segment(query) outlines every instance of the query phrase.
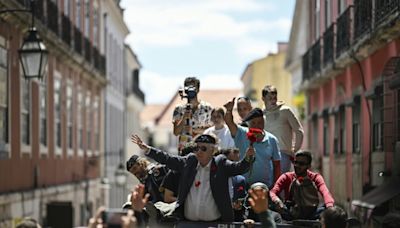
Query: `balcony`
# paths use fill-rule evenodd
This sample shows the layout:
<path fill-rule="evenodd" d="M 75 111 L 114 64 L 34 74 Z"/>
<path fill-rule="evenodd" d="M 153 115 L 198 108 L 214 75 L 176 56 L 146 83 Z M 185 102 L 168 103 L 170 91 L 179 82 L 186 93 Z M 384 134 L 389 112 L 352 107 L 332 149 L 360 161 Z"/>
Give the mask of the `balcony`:
<path fill-rule="evenodd" d="M 96 69 L 100 69 L 100 55 L 98 50 L 97 47 L 93 47 L 93 62 L 94 66 Z"/>
<path fill-rule="evenodd" d="M 312 75 L 313 75 L 321 70 L 321 44 L 320 39 L 318 39 L 311 48 L 311 71 Z"/>
<path fill-rule="evenodd" d="M 102 72 L 105 76 L 106 70 L 106 59 L 104 55 L 100 55 L 100 67 L 99 65 L 100 72 Z"/>
<path fill-rule="evenodd" d="M 310 79 L 311 73 L 311 65 L 310 67 L 311 59 L 311 54 L 310 49 L 303 55 L 302 60 L 302 72 L 303 78 L 302 80 L 303 82 Z"/>
<path fill-rule="evenodd" d="M 77 53 L 82 54 L 82 35 L 80 31 L 77 27 L 74 27 L 74 48 Z"/>
<path fill-rule="evenodd" d="M 395 15 L 399 17 L 400 2 L 397 0 L 383 0 L 385 1 L 379 0 L 375 0 L 375 11 L 374 9 L 375 17 L 375 26 L 378 26 L 389 19 L 390 21 L 390 17 Z"/>
<path fill-rule="evenodd" d="M 69 46 L 71 45 L 71 31 L 72 33 L 71 26 L 71 22 L 68 16 L 67 16 L 63 14 L 62 17 L 62 38 L 65 43 Z"/>
<path fill-rule="evenodd" d="M 345 51 L 350 47 L 351 37 L 351 19 L 352 7 L 350 6 L 343 12 L 337 20 L 336 42 L 336 57 L 338 57 Z"/>
<path fill-rule="evenodd" d="M 331 23 L 333 24 L 324 32 L 323 39 L 323 62 L 324 66 L 328 65 L 328 64 L 333 62 L 334 58 L 334 48 L 335 28 L 335 23 Z"/>
<path fill-rule="evenodd" d="M 371 30 L 372 20 L 372 0 L 354 0 L 354 39 L 358 39 L 367 32 Z"/>
<path fill-rule="evenodd" d="M 58 16 L 59 17 L 58 13 L 58 9 L 57 5 L 53 2 L 51 1 L 47 1 L 47 8 L 48 18 L 47 23 L 48 21 L 48 26 L 52 32 L 53 31 L 56 35 L 59 35 Z"/>

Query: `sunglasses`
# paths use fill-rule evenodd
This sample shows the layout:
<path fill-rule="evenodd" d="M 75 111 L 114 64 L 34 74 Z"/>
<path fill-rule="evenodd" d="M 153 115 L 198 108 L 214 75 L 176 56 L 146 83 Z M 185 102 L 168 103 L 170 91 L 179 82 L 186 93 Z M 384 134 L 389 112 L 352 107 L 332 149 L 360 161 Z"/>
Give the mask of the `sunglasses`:
<path fill-rule="evenodd" d="M 201 151 L 206 152 L 208 148 L 206 147 L 208 146 L 198 146 L 194 148 L 193 151 L 196 152 Z"/>
<path fill-rule="evenodd" d="M 297 161 L 293 161 L 293 164 L 296 165 L 301 166 L 305 166 L 309 164 L 306 162 Z"/>

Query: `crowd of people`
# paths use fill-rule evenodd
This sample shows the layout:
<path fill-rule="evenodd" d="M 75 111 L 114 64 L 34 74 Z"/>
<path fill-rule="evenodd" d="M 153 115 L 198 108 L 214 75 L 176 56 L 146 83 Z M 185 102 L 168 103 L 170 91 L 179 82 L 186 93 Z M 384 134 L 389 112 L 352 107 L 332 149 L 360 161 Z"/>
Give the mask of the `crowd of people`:
<path fill-rule="evenodd" d="M 265 109 L 253 108 L 250 98 L 245 97 L 233 98 L 221 107 L 213 107 L 208 103 L 199 99 L 197 95 L 200 90 L 200 81 L 194 77 L 185 78 L 183 97 L 187 98 L 187 102 L 179 105 L 173 111 L 173 133 L 179 137 L 178 155 L 158 149 L 146 144 L 138 135 L 133 134 L 131 140 L 143 150 L 145 155 L 158 163 L 150 163 L 147 159 L 133 155 L 127 162 L 127 170 L 134 175 L 142 182 L 144 191 L 148 194 L 149 203 L 156 213 L 145 217 L 159 224 L 183 221 L 222 222 L 234 222 L 253 221 L 262 223 L 264 227 L 275 227 L 275 224 L 299 219 L 320 220 L 329 227 L 329 218 L 321 219 L 326 212 L 342 210 L 334 205 L 334 200 L 321 175 L 311 171 L 312 156 L 310 152 L 300 150 L 304 133 L 300 122 L 290 107 L 277 99 L 278 91 L 274 86 L 268 85 L 261 91 Z M 237 124 L 233 119 L 234 105 L 241 119 Z M 123 207 L 129 208 L 134 206 L 132 196 Z M 319 203 L 319 196 L 324 200 Z"/>

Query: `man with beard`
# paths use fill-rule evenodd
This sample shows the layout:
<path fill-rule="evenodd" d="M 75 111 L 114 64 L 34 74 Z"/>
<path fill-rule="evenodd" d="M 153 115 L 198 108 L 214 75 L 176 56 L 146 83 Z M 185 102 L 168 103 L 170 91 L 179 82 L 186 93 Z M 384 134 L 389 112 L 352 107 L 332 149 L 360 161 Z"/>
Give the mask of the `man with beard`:
<path fill-rule="evenodd" d="M 168 171 L 168 169 L 163 165 L 156 165 L 149 162 L 146 158 L 142 158 L 136 155 L 132 155 L 130 159 L 126 163 L 126 167 L 129 172 L 138 178 L 141 183 L 144 184 L 146 192 L 150 194 L 150 201 L 154 203 L 159 201 L 163 201 L 163 193 L 161 185 Z"/>
<path fill-rule="evenodd" d="M 295 171 L 282 174 L 276 182 L 274 186 L 270 191 L 270 196 L 275 205 L 277 210 L 285 220 L 298 219 L 298 218 L 305 219 L 314 219 L 318 218 L 320 213 L 326 208 L 332 207 L 334 204 L 334 200 L 327 187 L 322 176 L 318 173 L 313 172 L 309 170 L 311 166 L 312 158 L 311 153 L 307 151 L 300 151 L 296 153 L 293 163 Z M 323 198 L 325 206 L 318 209 L 318 192 Z M 284 191 L 286 206 L 279 197 L 279 194 Z M 310 205 L 308 202 L 314 201 L 312 200 L 317 200 L 316 205 Z M 287 210 L 288 206 L 295 210 Z M 297 188 L 302 193 L 298 194 Z"/>
<path fill-rule="evenodd" d="M 304 133 L 300 122 L 293 112 L 291 108 L 286 105 L 282 101 L 278 101 L 277 98 L 278 93 L 276 88 L 272 85 L 268 85 L 263 88 L 262 93 L 262 99 L 264 102 L 265 108 L 264 112 L 265 118 L 265 124 L 264 128 L 269 132 L 278 138 L 281 155 L 281 166 L 282 174 L 291 170 L 291 161 L 295 152 L 297 152 L 301 147 L 303 141 L 303 137 Z"/>

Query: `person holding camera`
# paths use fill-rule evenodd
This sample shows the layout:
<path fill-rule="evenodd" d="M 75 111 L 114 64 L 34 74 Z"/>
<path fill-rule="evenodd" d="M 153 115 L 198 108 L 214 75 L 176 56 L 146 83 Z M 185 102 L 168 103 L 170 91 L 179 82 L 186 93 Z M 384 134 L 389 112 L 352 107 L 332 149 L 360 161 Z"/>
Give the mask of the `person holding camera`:
<path fill-rule="evenodd" d="M 200 80 L 195 77 L 187 77 L 184 82 L 184 90 L 179 92 L 182 99 L 185 98 L 187 99 L 187 103 L 178 105 L 175 108 L 173 114 L 173 131 L 174 135 L 179 136 L 179 143 L 178 148 L 180 152 L 185 144 L 191 141 L 192 138 L 197 135 L 203 133 L 204 130 L 212 126 L 211 117 L 212 106 L 208 103 L 204 101 L 200 101 L 198 98 L 198 95 L 200 87 Z"/>

